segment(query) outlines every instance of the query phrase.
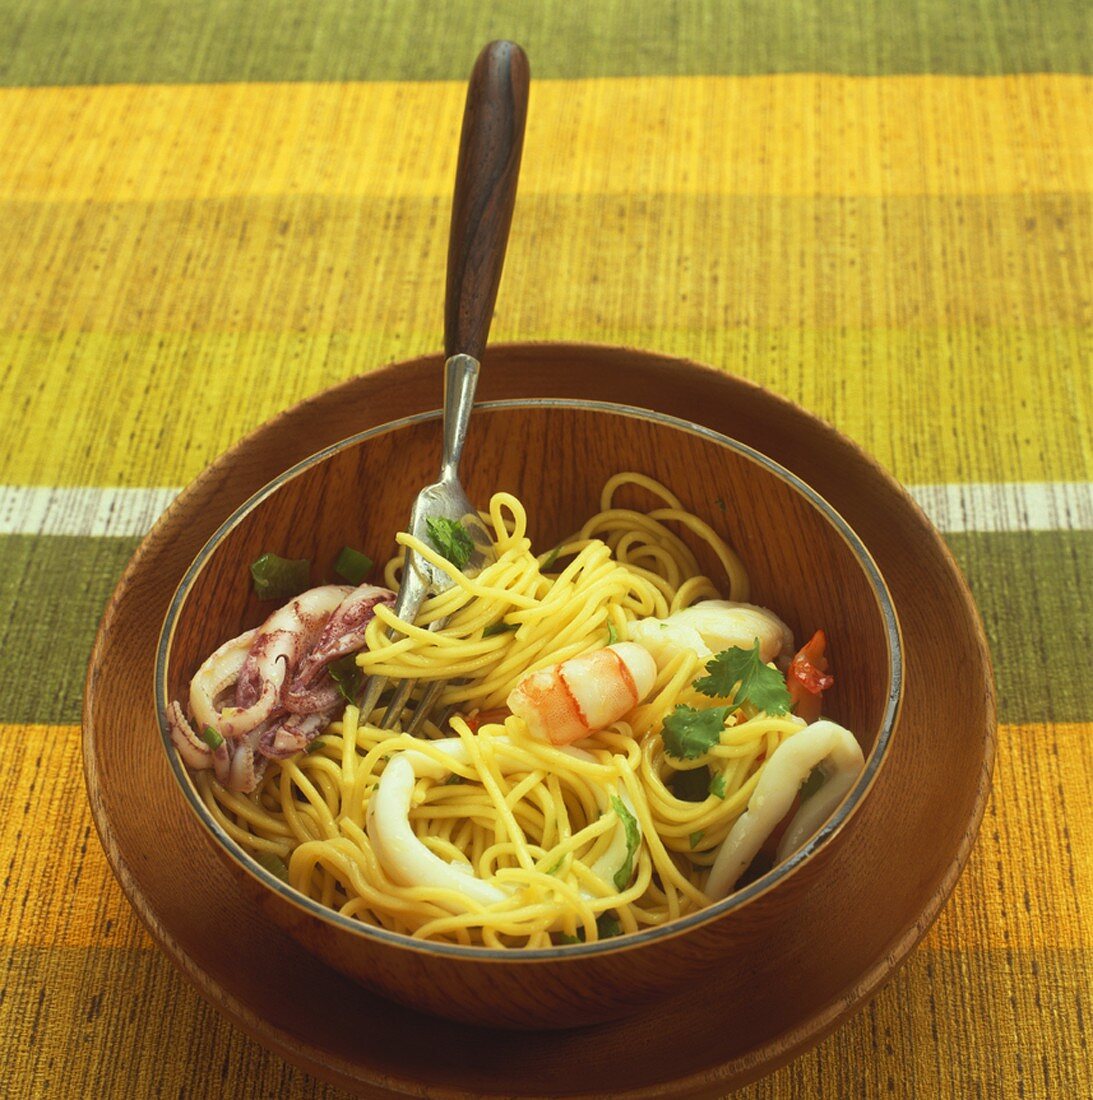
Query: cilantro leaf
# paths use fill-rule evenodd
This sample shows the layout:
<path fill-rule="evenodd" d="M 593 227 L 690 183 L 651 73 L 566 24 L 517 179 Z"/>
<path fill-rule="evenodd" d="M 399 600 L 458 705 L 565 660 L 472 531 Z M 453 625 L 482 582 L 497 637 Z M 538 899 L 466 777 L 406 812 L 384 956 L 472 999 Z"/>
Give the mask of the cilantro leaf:
<path fill-rule="evenodd" d="M 468 532 L 459 521 L 442 517 L 427 517 L 426 522 L 428 537 L 437 551 L 460 570 L 466 567 L 475 550 L 474 544 Z"/>
<path fill-rule="evenodd" d="M 700 830 L 689 834 L 689 843 L 692 850 L 697 847 L 704 835 L 704 830 Z"/>
<path fill-rule="evenodd" d="M 710 795 L 723 799 L 726 797 L 726 783 L 724 773 L 717 773 L 710 781 L 708 790 Z"/>
<path fill-rule="evenodd" d="M 756 710 L 772 715 L 788 713 L 791 699 L 782 674 L 761 661 L 758 638 L 751 650 L 733 646 L 714 656 L 706 665 L 707 675 L 695 681 L 694 689 L 711 697 L 726 698 L 732 696 L 736 708 L 748 701 Z"/>
<path fill-rule="evenodd" d="M 615 937 L 622 935 L 622 925 L 613 911 L 608 911 L 599 915 L 596 922 L 598 938 L 603 939 Z M 561 944 L 575 944 L 587 942 L 585 932 L 583 927 L 578 927 L 576 935 L 570 935 L 563 933 L 554 933 L 554 942 Z"/>
<path fill-rule="evenodd" d="M 635 855 L 640 845 L 641 838 L 637 820 L 619 796 L 612 796 L 610 801 L 613 808 L 624 828 L 627 845 L 627 850 L 625 860 L 612 878 L 617 891 L 623 892 L 629 884 L 633 873 Z"/>
<path fill-rule="evenodd" d="M 349 654 L 332 662 L 328 666 L 328 673 L 336 684 L 340 693 L 347 703 L 355 704 L 363 679 L 363 673 L 356 663 L 354 654 Z"/>
<path fill-rule="evenodd" d="M 719 742 L 726 717 L 732 708 L 728 706 L 712 707 L 699 710 L 680 703 L 673 713 L 664 719 L 661 737 L 668 755 L 683 759 L 696 759 Z"/>

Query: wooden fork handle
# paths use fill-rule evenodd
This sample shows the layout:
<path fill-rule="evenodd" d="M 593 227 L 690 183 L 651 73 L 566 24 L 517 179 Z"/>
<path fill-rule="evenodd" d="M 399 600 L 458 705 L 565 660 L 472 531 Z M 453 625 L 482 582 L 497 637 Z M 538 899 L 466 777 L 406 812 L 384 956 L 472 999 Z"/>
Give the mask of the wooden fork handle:
<path fill-rule="evenodd" d="M 465 107 L 453 203 L 448 257 L 445 316 L 445 356 L 463 353 L 480 361 L 486 344 L 501 275 L 514 206 L 526 118 L 529 82 L 529 64 L 523 49 L 510 41 L 493 41 L 483 48 L 472 70 Z"/>

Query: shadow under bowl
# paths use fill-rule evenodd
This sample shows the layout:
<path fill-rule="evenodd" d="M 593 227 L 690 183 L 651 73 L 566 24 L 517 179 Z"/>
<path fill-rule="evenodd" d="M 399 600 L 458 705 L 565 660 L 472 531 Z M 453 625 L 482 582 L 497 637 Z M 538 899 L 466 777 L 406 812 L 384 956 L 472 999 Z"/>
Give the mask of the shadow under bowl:
<path fill-rule="evenodd" d="M 551 398 L 486 402 L 475 408 L 463 478 L 471 499 L 483 504 L 499 488 L 514 492 L 526 506 L 533 547 L 546 550 L 598 510 L 601 486 L 619 470 L 636 470 L 663 482 L 735 547 L 751 577 L 751 601 L 775 610 L 802 641 L 819 627 L 826 632 L 838 682 L 824 702 L 829 716 L 854 731 L 867 757 L 862 775 L 829 820 L 801 850 L 721 902 L 657 928 L 593 944 L 515 951 L 426 943 L 342 916 L 292 889 L 253 860 L 212 817 L 169 741 L 162 713 L 169 700 L 186 698 L 189 679 L 205 657 L 224 641 L 260 623 L 271 611 L 252 594 L 247 566 L 265 551 L 307 559 L 326 570 L 346 543 L 379 555 L 391 548 L 418 487 L 433 479 L 441 461 L 439 413 L 422 413 L 366 431 L 307 458 L 264 487 L 224 522 L 197 556 L 175 593 L 160 638 L 155 685 L 163 738 L 173 772 L 207 837 L 258 909 L 329 965 L 379 993 L 425 1012 L 475 1024 L 518 1028 L 571 1027 L 624 1016 L 717 969 L 725 983 L 746 988 L 757 959 L 801 938 L 782 934 L 800 899 L 824 873 L 843 826 L 867 795 L 888 752 L 900 709 L 903 672 L 900 630 L 888 589 L 868 551 L 841 516 L 806 483 L 754 449 L 699 425 L 651 411 L 604 403 Z M 718 583 L 717 559 L 695 541 L 700 566 Z M 808 959 L 783 959 L 784 970 L 808 982 Z M 823 915 L 833 929 L 849 917 L 836 905 Z M 826 927 L 817 926 L 805 942 L 822 952 Z M 651 503 L 637 492 L 621 503 L 641 508 Z"/>

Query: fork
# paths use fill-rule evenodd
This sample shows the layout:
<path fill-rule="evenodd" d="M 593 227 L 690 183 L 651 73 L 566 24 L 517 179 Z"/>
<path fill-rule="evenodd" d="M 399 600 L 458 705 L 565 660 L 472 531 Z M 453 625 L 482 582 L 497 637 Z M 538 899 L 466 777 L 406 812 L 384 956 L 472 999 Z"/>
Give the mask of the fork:
<path fill-rule="evenodd" d="M 445 312 L 445 355 L 443 410 L 443 453 L 439 481 L 420 490 L 412 507 L 408 531 L 421 542 L 430 542 L 429 521 L 458 521 L 470 538 L 474 548 L 463 572 L 472 577 L 496 557 L 490 534 L 460 483 L 458 473 L 482 358 L 495 304 L 514 205 L 527 109 L 529 66 L 522 48 L 511 42 L 495 40 L 482 49 L 471 73 L 465 106 L 454 193 L 448 255 Z M 426 597 L 445 591 L 455 583 L 450 576 L 407 547 L 394 614 L 404 622 L 414 622 Z M 395 683 L 379 727 L 389 729 L 401 719 L 417 682 L 407 679 Z M 404 729 L 415 734 L 432 710 L 446 682 L 437 679 L 425 687 Z M 361 720 L 367 720 L 379 702 L 388 679 L 373 675 L 363 684 L 360 708 Z M 447 619 L 435 621 L 429 629 L 442 629 Z"/>

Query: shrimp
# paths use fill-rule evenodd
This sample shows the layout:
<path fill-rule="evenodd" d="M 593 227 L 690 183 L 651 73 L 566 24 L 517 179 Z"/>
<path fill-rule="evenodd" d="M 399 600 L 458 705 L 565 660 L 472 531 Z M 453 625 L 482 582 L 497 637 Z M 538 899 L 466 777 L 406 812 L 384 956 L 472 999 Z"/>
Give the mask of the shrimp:
<path fill-rule="evenodd" d="M 531 736 L 558 746 L 570 744 L 610 725 L 643 701 L 653 687 L 657 670 L 653 659 L 644 647 L 630 642 L 620 642 L 527 675 L 508 696 L 507 703 L 512 713 L 523 719 Z"/>
<path fill-rule="evenodd" d="M 732 647 L 751 649 L 758 638 L 761 660 L 765 663 L 787 656 L 793 649 L 793 636 L 787 625 L 771 611 L 752 604 L 708 599 L 676 612 L 663 619 L 647 618 L 631 624 L 629 630 L 630 639 L 648 648 L 659 668 L 665 667 L 681 650 L 690 649 L 702 659 Z"/>

